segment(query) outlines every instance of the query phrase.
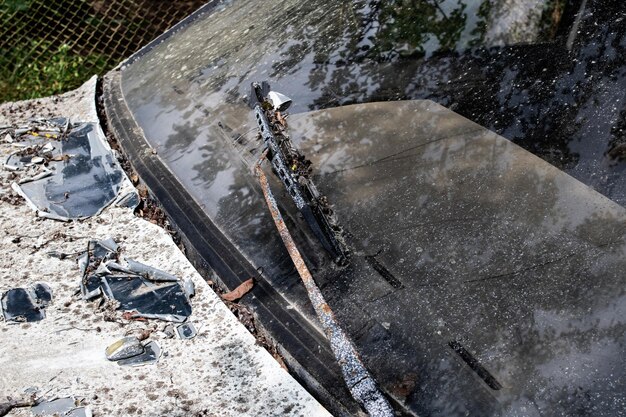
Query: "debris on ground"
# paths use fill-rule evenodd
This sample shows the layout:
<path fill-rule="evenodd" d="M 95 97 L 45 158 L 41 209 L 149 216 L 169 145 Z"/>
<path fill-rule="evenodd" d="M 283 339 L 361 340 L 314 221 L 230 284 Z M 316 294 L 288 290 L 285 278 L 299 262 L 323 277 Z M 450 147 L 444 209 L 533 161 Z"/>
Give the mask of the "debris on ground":
<path fill-rule="evenodd" d="M 170 323 L 168 323 L 168 324 L 164 326 L 162 330 L 163 336 L 167 339 L 171 339 L 175 337 L 176 335 L 176 328 Z"/>
<path fill-rule="evenodd" d="M 81 291 L 87 301 L 104 295 L 107 299 L 118 303 L 117 310 L 126 311 L 124 317 L 128 319 L 141 318 L 150 318 L 176 322 L 183 322 L 190 316 L 192 311 L 190 299 L 195 292 L 193 284 L 190 280 L 180 280 L 175 276 L 166 272 L 127 258 L 124 265 L 120 263 L 119 254 L 119 247 L 112 238 L 98 241 L 91 240 L 85 253 L 78 257 L 77 261 L 82 274 Z"/>
<path fill-rule="evenodd" d="M 221 295 L 222 299 L 227 301 L 234 302 L 238 300 L 248 293 L 252 289 L 254 285 L 254 279 L 250 278 L 241 284 L 232 291 Z"/>
<path fill-rule="evenodd" d="M 122 366 L 124 365 L 135 366 L 153 364 L 157 362 L 161 354 L 161 349 L 158 343 L 154 340 L 142 345 L 140 338 L 133 336 L 129 336 L 121 339 L 115 342 L 111 345 L 107 347 L 105 353 L 108 360 L 115 362 Z"/>
<path fill-rule="evenodd" d="M 41 400 L 36 405 L 32 406 L 31 411 L 34 416 L 41 416 L 86 417 L 91 417 L 92 413 L 89 407 L 81 406 L 79 401 L 72 397 L 68 397 L 64 398 L 58 398 L 50 400 Z"/>
<path fill-rule="evenodd" d="M 197 334 L 197 331 L 195 327 L 192 323 L 188 322 L 186 323 L 181 324 L 176 328 L 179 338 L 184 339 L 190 339 L 194 338 Z"/>
<path fill-rule="evenodd" d="M 117 361 L 120 366 L 137 366 L 148 365 L 157 363 L 161 355 L 161 349 L 159 344 L 155 341 L 151 341 L 143 346 L 144 352 L 138 355 L 125 359 Z"/>
<path fill-rule="evenodd" d="M 38 283 L 29 288 L 18 288 L 10 289 L 2 295 L 1 303 L 3 316 L 7 322 L 33 322 L 42 320 L 46 317 L 45 313 L 45 309 L 52 300 L 52 291 L 48 285 L 43 283 Z"/>
<path fill-rule="evenodd" d="M 144 353 L 144 348 L 141 342 L 137 337 L 133 336 L 129 336 L 121 339 L 115 342 L 106 348 L 105 353 L 107 359 L 111 361 L 117 361 L 122 359 L 126 359 Z"/>
<path fill-rule="evenodd" d="M 11 398 L 7 398 L 7 400 L 0 403 L 0 417 L 6 416 L 8 413 L 17 408 L 31 407 L 37 404 L 36 397 L 32 395 L 27 398 L 15 400 Z"/>
<path fill-rule="evenodd" d="M 0 131 L 0 137 L 10 138 L 10 143 L 17 149 L 9 155 L 4 164 L 4 169 L 14 172 L 16 177 L 11 186 L 14 191 L 26 200 L 27 204 L 41 217 L 64 221 L 87 218 L 98 214 L 106 207 L 113 202 L 121 206 L 135 208 L 139 203 L 139 196 L 117 161 L 98 123 L 71 123 L 68 118 L 59 117 L 48 119 L 35 119 L 24 124 L 6 127 Z"/>

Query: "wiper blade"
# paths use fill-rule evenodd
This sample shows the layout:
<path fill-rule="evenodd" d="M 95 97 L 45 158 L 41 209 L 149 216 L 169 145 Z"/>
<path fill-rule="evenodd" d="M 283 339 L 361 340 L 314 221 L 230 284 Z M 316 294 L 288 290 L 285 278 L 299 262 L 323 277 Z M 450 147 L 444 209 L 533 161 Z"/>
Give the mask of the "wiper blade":
<path fill-rule="evenodd" d="M 311 177 L 311 162 L 304 157 L 293 145 L 287 132 L 287 125 L 281 112 L 286 110 L 292 102 L 284 95 L 271 91 L 268 83 L 253 83 L 249 105 L 254 111 L 260 135 L 267 149 L 267 158 L 271 163 L 274 172 L 281 181 L 300 212 L 314 234 L 336 263 L 344 266 L 348 261 L 349 253 L 343 236 L 343 232 L 326 197 L 320 194 Z"/>

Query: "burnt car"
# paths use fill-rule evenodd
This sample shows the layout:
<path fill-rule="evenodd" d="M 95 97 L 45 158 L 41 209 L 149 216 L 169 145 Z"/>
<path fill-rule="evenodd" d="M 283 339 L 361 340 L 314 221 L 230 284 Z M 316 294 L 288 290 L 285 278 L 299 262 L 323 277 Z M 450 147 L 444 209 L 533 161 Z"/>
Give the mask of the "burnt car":
<path fill-rule="evenodd" d="M 336 2 L 319 0 L 247 2 L 237 1 L 211 2 L 104 77 L 104 104 L 108 125 L 135 169 L 178 229 L 191 261 L 208 277 L 215 273 L 223 288 L 232 289 L 253 276 L 257 285 L 240 301 L 251 309 L 259 326 L 275 341 L 291 372 L 335 415 L 357 415 L 363 411 L 352 398 L 297 271 L 277 231 L 252 168 L 267 147 L 254 112 L 254 87 L 265 82 L 292 106 L 278 115 L 294 150 L 306 161 L 306 177 L 320 194 L 299 206 L 278 165 L 262 164 L 287 225 L 317 285 L 397 415 L 446 416 L 619 416 L 626 410 L 626 318 L 626 218 L 625 133 L 626 97 L 626 8 L 623 2 L 610 0 L 536 1 L 445 0 Z M 304 206 L 314 213 L 321 197 L 333 225 L 316 229 Z M 333 239 L 339 239 L 342 250 L 333 249 Z"/>

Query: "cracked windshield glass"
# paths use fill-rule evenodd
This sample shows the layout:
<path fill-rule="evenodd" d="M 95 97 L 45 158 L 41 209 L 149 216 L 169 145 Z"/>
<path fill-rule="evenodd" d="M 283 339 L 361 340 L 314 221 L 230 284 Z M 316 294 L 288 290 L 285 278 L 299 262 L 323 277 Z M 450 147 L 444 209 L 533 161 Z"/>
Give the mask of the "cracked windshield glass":
<path fill-rule="evenodd" d="M 622 1 L 572 0 L 273 1 L 249 2 L 234 0 L 214 4 L 163 42 L 157 43 L 126 63 L 121 75 L 123 96 L 150 146 L 218 228 L 282 295 L 315 322 L 302 286 L 265 205 L 253 168 L 264 148 L 252 105 L 251 83 L 267 81 L 272 91 L 283 94 L 292 104 L 276 118 L 297 149 L 311 162 L 311 178 L 333 211 L 350 254 L 348 266 L 336 261 L 276 172 L 267 161 L 263 166 L 284 217 L 317 283 L 384 391 L 413 412 L 425 415 L 546 415 L 577 415 L 608 387 L 624 392 L 624 371 L 599 366 L 596 358 L 624 356 L 623 323 L 617 318 L 624 305 L 626 166 L 626 17 Z M 571 378 L 563 377 L 565 363 L 578 363 L 586 372 L 575 379 L 581 394 L 571 394 Z M 616 416 L 624 406 L 613 396 L 596 415 Z"/>

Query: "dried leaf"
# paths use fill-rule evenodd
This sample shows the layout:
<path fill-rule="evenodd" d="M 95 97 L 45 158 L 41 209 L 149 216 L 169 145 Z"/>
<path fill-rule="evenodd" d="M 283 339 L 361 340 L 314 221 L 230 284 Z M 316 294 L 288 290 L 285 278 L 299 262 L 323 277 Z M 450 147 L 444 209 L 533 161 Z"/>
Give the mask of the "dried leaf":
<path fill-rule="evenodd" d="M 238 300 L 248 293 L 254 286 L 254 282 L 253 277 L 245 281 L 232 291 L 222 295 L 222 299 L 233 302 Z"/>
<path fill-rule="evenodd" d="M 67 161 L 70 159 L 70 155 L 64 154 L 60 155 L 57 155 L 51 158 L 50 157 L 50 161 L 58 161 L 56 162 L 63 161 Z"/>

